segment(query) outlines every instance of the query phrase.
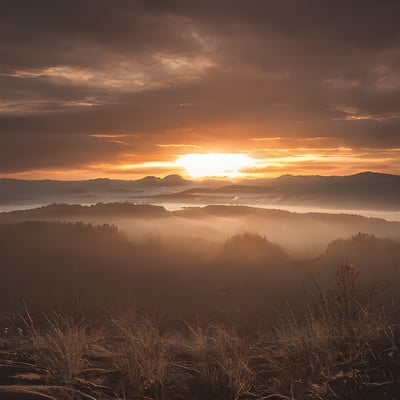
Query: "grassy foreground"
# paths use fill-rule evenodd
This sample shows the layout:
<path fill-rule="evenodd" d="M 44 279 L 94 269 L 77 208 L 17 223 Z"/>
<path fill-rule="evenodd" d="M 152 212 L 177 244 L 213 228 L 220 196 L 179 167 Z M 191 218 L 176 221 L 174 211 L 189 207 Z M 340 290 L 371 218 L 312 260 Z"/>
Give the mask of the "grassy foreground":
<path fill-rule="evenodd" d="M 154 399 L 158 400 L 211 399 L 392 399 L 400 398 L 400 319 L 394 305 L 387 307 L 379 305 L 374 291 L 358 284 L 356 271 L 347 264 L 341 264 L 330 286 L 325 290 L 318 289 L 317 300 L 306 306 L 302 315 L 295 315 L 289 305 L 282 318 L 271 327 L 250 332 L 239 323 L 210 321 L 204 318 L 197 318 L 190 321 L 166 321 L 151 314 L 135 312 L 119 317 L 111 317 L 105 321 L 88 321 L 84 317 L 68 316 L 56 313 L 35 318 L 26 312 L 20 325 L 5 330 L 0 337 L 0 353 L 3 367 L 24 366 L 34 373 L 38 384 L 29 386 L 25 391 L 40 398 L 61 399 Z"/>

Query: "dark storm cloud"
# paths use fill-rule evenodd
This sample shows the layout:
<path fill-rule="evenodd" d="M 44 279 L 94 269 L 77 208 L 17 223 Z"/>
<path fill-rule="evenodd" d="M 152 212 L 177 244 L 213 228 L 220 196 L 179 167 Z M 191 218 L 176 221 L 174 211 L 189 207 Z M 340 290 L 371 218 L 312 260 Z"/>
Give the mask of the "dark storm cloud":
<path fill-rule="evenodd" d="M 4 1 L 0 2 L 0 172 L 36 168 L 67 167 L 105 160 L 115 160 L 124 151 L 124 146 L 104 141 L 95 141 L 87 135 L 97 132 L 120 133 L 140 133 L 140 139 L 128 142 L 132 152 L 156 152 L 158 143 L 169 143 L 180 134 L 200 144 L 222 140 L 237 140 L 238 145 L 255 137 L 335 137 L 341 144 L 357 148 L 400 147 L 400 45 L 400 32 L 397 21 L 400 10 L 399 1 L 281 1 L 182 1 L 104 1 L 100 0 L 70 1 Z M 222 129 L 237 125 L 237 130 Z M 191 135 L 188 131 L 202 132 Z"/>

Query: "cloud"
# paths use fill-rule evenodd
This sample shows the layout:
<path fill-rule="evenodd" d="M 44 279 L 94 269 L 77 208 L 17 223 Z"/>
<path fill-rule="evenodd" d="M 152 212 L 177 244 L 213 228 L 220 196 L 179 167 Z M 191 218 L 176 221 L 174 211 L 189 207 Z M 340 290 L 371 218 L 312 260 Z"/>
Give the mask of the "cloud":
<path fill-rule="evenodd" d="M 193 145 L 205 152 L 224 152 L 257 149 L 259 144 L 303 147 L 302 140 L 314 140 L 317 152 L 321 137 L 330 138 L 328 147 L 375 148 L 379 147 L 396 148 L 400 147 L 400 109 L 398 101 L 400 94 L 400 30 L 397 23 L 400 7 L 399 1 L 338 1 L 332 2 L 283 0 L 278 2 L 229 0 L 193 2 L 178 0 L 148 2 L 144 0 L 86 1 L 70 0 L 31 2 L 5 0 L 0 17 L 0 140 L 3 147 L 13 152 L 14 158 L 6 155 L 0 164 L 0 174 L 37 167 L 58 168 L 86 167 L 92 163 L 124 162 L 127 150 L 140 155 L 147 161 L 159 161 L 170 151 L 170 157 L 182 154 Z M 140 135 L 134 139 L 114 136 L 133 133 Z M 96 138 L 89 136 L 100 132 L 111 137 Z M 27 147 L 35 147 L 35 152 L 27 154 Z M 309 162 L 310 172 L 315 167 Z M 371 162 L 371 168 L 380 166 Z"/>

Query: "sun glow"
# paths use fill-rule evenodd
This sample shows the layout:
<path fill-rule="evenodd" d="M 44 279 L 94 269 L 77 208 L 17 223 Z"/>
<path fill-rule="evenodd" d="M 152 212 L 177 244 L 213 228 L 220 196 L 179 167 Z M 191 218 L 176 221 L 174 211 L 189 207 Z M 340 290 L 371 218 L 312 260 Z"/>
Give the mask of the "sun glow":
<path fill-rule="evenodd" d="M 209 177 L 238 177 L 243 175 L 241 170 L 255 165 L 255 160 L 248 156 L 243 154 L 227 153 L 208 153 L 206 154 L 187 154 L 179 157 L 174 163 L 176 166 L 184 168 L 189 175 L 194 178 Z"/>

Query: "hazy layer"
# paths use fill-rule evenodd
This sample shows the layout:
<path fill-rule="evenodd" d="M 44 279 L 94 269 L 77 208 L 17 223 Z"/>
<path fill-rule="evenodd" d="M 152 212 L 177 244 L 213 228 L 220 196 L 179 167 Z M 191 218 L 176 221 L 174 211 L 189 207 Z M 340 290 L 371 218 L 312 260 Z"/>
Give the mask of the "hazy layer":
<path fill-rule="evenodd" d="M 348 262 L 361 272 L 362 281 L 373 282 L 378 292 L 388 298 L 398 294 L 400 251 L 400 241 L 380 238 L 364 233 L 330 242 L 318 257 L 309 257 L 302 261 L 296 260 L 280 246 L 259 234 L 245 233 L 232 235 L 223 240 L 215 240 L 234 231 L 231 217 L 211 217 L 213 213 L 231 211 L 224 209 L 191 210 L 192 216 L 165 216 L 151 221 L 145 218 L 127 220 L 124 226 L 126 234 L 109 225 L 100 225 L 46 221 L 31 221 L 19 223 L 0 223 L 0 303 L 4 309 L 23 312 L 24 303 L 39 313 L 54 308 L 82 312 L 86 310 L 108 312 L 112 309 L 126 310 L 135 307 L 157 310 L 176 318 L 203 313 L 220 318 L 243 318 L 249 320 L 265 319 L 279 312 L 280 307 L 288 300 L 294 308 L 306 301 L 311 289 L 315 290 L 315 279 L 323 286 L 330 281 L 339 263 Z M 316 236 L 309 227 L 312 219 L 300 221 L 296 215 L 280 214 L 277 218 L 287 218 L 292 228 L 300 226 L 291 239 L 302 236 L 301 243 L 314 253 Z M 330 227 L 319 214 L 316 225 L 324 229 Z M 207 219 L 197 214 L 208 213 Z M 97 222 L 100 218 L 92 218 L 92 222 Z M 327 233 L 323 240 L 328 241 Z M 249 210 L 241 210 L 242 214 Z"/>
<path fill-rule="evenodd" d="M 137 205 L 130 203 L 101 203 L 93 206 L 67 205 L 55 205 L 29 210 L 4 213 L 0 214 L 0 223 L 13 223 L 31 220 L 78 222 L 101 224 L 106 223 L 115 225 L 122 231 L 126 233 L 131 240 L 136 242 L 145 240 L 151 237 L 179 245 L 183 240 L 189 241 L 200 249 L 204 247 L 211 249 L 214 244 L 222 243 L 231 236 L 248 232 L 266 237 L 270 241 L 279 245 L 294 259 L 310 259 L 324 252 L 329 243 L 339 238 L 348 238 L 357 233 L 362 232 L 375 235 L 379 237 L 400 240 L 400 223 L 387 221 L 382 219 L 340 213 L 326 213 L 306 212 L 298 213 L 275 209 L 220 205 L 201 207 L 174 207 L 169 211 L 161 206 Z"/>
<path fill-rule="evenodd" d="M 265 205 L 258 203 L 247 203 L 242 206 L 247 206 L 275 210 L 284 210 L 296 213 L 322 213 L 337 214 L 339 215 L 344 214 L 364 216 L 364 217 L 381 218 L 390 221 L 400 221 L 400 211 L 375 210 L 355 209 L 340 209 L 317 207 L 295 206 L 283 205 L 277 204 Z M 157 205 L 160 205 L 171 211 L 186 209 L 189 206 L 184 203 L 157 203 Z M 201 203 L 193 203 L 189 207 L 201 207 L 205 205 Z M 243 204 L 234 204 L 240 206 Z"/>

